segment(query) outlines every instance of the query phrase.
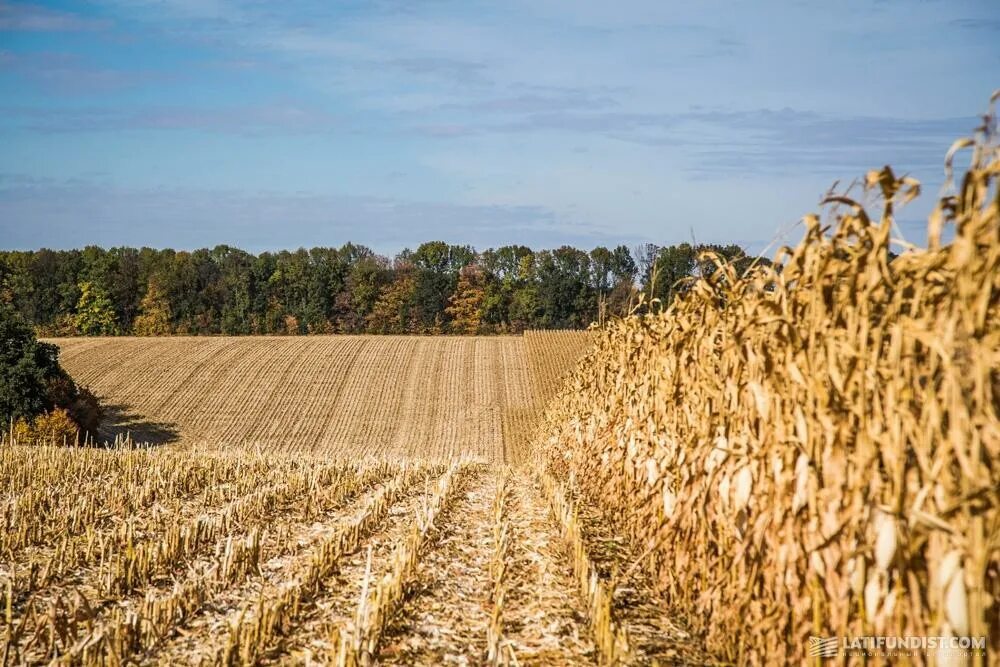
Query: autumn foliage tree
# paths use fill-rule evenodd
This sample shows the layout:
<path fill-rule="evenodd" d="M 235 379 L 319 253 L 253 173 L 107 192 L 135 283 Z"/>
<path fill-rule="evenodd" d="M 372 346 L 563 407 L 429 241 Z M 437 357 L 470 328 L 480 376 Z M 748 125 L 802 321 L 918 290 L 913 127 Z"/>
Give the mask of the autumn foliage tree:
<path fill-rule="evenodd" d="M 479 268 L 474 265 L 468 265 L 460 271 L 457 287 L 449 300 L 446 312 L 451 319 L 451 332 L 465 334 L 478 334 L 481 329 L 483 310 L 486 300 L 486 293 L 482 273 Z"/>
<path fill-rule="evenodd" d="M 597 247 L 589 252 L 569 246 L 537 251 L 522 245 L 510 245 L 478 251 L 471 247 L 433 240 L 388 258 L 358 244 L 253 254 L 225 245 L 191 251 L 89 247 L 79 250 L 0 251 L 0 300 L 10 303 L 39 336 L 108 335 L 125 332 L 143 335 L 189 334 L 206 335 L 349 333 L 517 333 L 526 329 L 579 328 L 628 312 L 636 303 L 641 313 L 653 298 L 664 304 L 683 291 L 689 277 L 714 272 L 702 253 L 707 250 L 742 270 L 760 259 L 747 256 L 736 246 L 657 245 Z M 474 264 L 480 275 L 461 281 L 461 271 Z M 474 309 L 463 301 L 479 299 L 479 286 L 485 294 L 482 304 Z M 479 323 L 469 319 L 475 309 Z"/>
<path fill-rule="evenodd" d="M 146 294 L 140 303 L 140 314 L 135 320 L 133 327 L 134 333 L 139 336 L 156 336 L 169 335 L 171 331 L 171 315 L 170 304 L 166 294 L 157 280 L 151 280 Z"/>
<path fill-rule="evenodd" d="M 382 290 L 367 318 L 367 325 L 370 332 L 377 333 L 391 334 L 406 333 L 416 322 L 414 298 L 417 286 L 416 276 L 412 268 L 404 268 L 395 281 L 386 285 Z"/>

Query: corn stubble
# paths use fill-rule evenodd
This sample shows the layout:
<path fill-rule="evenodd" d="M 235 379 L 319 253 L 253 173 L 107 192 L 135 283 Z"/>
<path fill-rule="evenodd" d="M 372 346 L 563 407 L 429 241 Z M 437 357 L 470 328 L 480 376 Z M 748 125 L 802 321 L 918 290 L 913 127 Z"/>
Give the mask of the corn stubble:
<path fill-rule="evenodd" d="M 205 446 L 189 441 L 153 448 L 121 437 L 109 448 L 22 445 L 5 435 L 0 443 L 2 530 L 0 534 L 0 664 L 114 665 L 128 663 L 160 664 L 177 660 L 224 665 L 320 658 L 345 664 L 375 662 L 387 625 L 400 614 L 420 576 L 419 563 L 446 526 L 435 526 L 463 480 L 497 455 L 523 448 L 524 433 L 540 417 L 542 406 L 534 397 L 530 380 L 542 371 L 529 365 L 523 339 L 421 341 L 364 339 L 310 341 L 346 367 L 344 386 L 338 389 L 327 382 L 331 369 L 321 365 L 312 371 L 286 339 L 262 355 L 263 367 L 245 383 L 265 383 L 290 363 L 296 373 L 320 373 L 303 382 L 308 391 L 333 388 L 343 423 L 333 423 L 319 408 L 330 400 L 317 394 L 307 400 L 309 417 L 294 433 L 327 431 L 348 436 L 335 442 L 278 439 L 269 448 L 249 442 Z M 169 342 L 151 353 L 148 374 L 134 373 L 117 387 L 122 404 L 138 397 L 183 415 L 191 425 L 219 423 L 205 412 L 205 405 L 250 418 L 248 422 L 260 434 L 274 431 L 252 415 L 287 409 L 286 403 L 241 408 L 225 402 L 261 400 L 227 383 L 234 377 L 215 358 L 271 345 L 269 340 L 203 344 Z M 373 537 L 406 520 L 389 520 L 404 500 L 420 508 L 411 528 L 399 534 L 397 551 L 382 555 L 350 620 L 320 623 L 327 633 L 321 649 L 296 637 L 306 632 L 346 557 L 362 552 Z M 104 361 L 84 354 L 93 347 L 104 348 L 111 360 L 132 355 L 136 342 L 107 340 L 67 344 L 96 368 Z M 447 392 L 461 398 L 469 414 L 478 413 L 476 403 L 502 397 L 484 426 L 455 418 L 465 412 L 437 406 Z M 373 364 L 388 345 L 413 373 L 403 384 Z M 165 394 L 141 398 L 145 381 L 173 354 L 179 369 L 166 371 Z M 354 434 L 373 422 L 397 426 L 379 442 L 357 444 L 343 455 Z M 195 382 L 199 401 L 176 393 L 175 376 L 193 377 L 192 367 L 207 373 Z M 579 336 L 543 336 L 534 356 L 553 368 L 540 346 L 575 347 Z M 390 455 L 386 448 L 390 435 L 422 457 Z M 364 392 L 350 373 L 357 365 L 371 376 Z M 436 368 L 441 376 L 427 393 L 424 374 Z M 225 399 L 204 395 L 210 378 Z M 487 627 L 474 644 L 486 654 Z M 429 394 L 430 404 L 418 410 L 419 393 Z M 436 451 L 420 444 L 430 436 L 438 443 Z M 466 438 L 481 438 L 481 446 L 462 446 Z M 253 371 L 253 365 L 241 360 L 239 373 Z M 575 355 L 564 353 L 564 373 Z M 469 398 L 459 385 L 472 381 Z"/>
<path fill-rule="evenodd" d="M 949 177 L 953 158 L 971 151 L 971 165 L 952 194 L 943 197 L 928 220 L 929 248 L 889 255 L 895 210 L 918 194 L 919 184 L 885 169 L 867 174 L 865 193 L 881 199 L 882 217 L 871 220 L 862 204 L 844 195 L 829 196 L 830 220 L 807 216 L 805 237 L 796 247 L 779 250 L 775 267 L 757 267 L 743 276 L 721 263 L 713 275 L 690 281 L 684 296 L 662 310 L 610 323 L 547 415 L 541 464 L 555 478 L 572 478 L 644 555 L 639 565 L 656 577 L 671 608 L 719 660 L 747 664 L 807 662 L 808 636 L 922 635 L 987 637 L 993 660 L 1000 649 L 1000 332 L 1000 155 L 992 115 L 973 138 L 956 142 L 946 159 Z M 976 652 L 969 655 L 913 655 L 913 663 L 984 664 L 989 658 Z M 944 225 L 954 226 L 954 239 L 943 242 Z"/>

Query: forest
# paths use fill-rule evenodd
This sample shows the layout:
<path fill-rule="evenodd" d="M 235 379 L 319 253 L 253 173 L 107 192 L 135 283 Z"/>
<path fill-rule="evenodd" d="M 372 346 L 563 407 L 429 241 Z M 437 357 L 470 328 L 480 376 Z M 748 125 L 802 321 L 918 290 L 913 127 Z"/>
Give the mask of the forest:
<path fill-rule="evenodd" d="M 435 241 L 404 250 L 391 259 L 358 244 L 253 254 L 225 245 L 191 251 L 125 247 L 66 250 L 0 251 L 0 302 L 10 305 L 41 336 L 101 335 L 200 335 L 365 333 L 468 334 L 517 333 L 527 329 L 579 329 L 629 308 L 638 292 L 666 301 L 704 266 L 703 251 L 712 251 L 725 260 L 744 264 L 752 261 L 738 245 L 654 245 L 598 247 L 588 252 L 570 246 L 538 251 L 516 244 L 478 252 L 470 246 Z"/>

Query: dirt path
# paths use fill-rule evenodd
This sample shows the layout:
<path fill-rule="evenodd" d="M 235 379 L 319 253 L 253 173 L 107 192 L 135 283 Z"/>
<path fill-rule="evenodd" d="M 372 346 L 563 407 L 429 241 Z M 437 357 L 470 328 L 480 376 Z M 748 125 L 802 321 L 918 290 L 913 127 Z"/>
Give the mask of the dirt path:
<path fill-rule="evenodd" d="M 627 632 L 633 662 L 639 664 L 673 664 L 679 662 L 687 664 L 705 664 L 709 659 L 697 650 L 696 644 L 680 623 L 671 617 L 667 603 L 656 592 L 647 574 L 640 566 L 632 567 L 642 555 L 633 549 L 626 538 L 613 530 L 612 523 L 597 510 L 595 505 L 577 494 L 576 508 L 586 548 L 602 579 L 617 576 L 619 580 L 614 595 L 613 612 L 617 621 Z"/>
<path fill-rule="evenodd" d="M 589 634 L 585 606 L 578 593 L 571 567 L 555 525 L 542 499 L 541 491 L 529 475 L 519 473 L 513 481 L 510 512 L 511 534 L 511 552 L 508 594 L 503 617 L 503 644 L 510 664 L 515 662 L 508 657 L 511 651 L 519 665 L 565 665 L 594 664 L 596 652 Z"/>
<path fill-rule="evenodd" d="M 486 652 L 486 633 L 491 605 L 489 598 L 489 564 L 493 549 L 492 508 L 495 491 L 495 474 L 484 469 L 469 476 L 454 503 L 442 516 L 433 536 L 433 543 L 421 562 L 419 579 L 401 615 L 389 628 L 383 640 L 379 660 L 381 665 L 412 665 L 481 664 Z"/>

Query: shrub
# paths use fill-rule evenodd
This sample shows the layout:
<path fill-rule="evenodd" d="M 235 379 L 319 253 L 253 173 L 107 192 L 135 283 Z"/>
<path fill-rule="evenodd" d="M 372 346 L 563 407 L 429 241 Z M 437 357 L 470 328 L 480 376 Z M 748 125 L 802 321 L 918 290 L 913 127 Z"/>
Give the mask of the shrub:
<path fill-rule="evenodd" d="M 95 395 L 85 386 L 77 385 L 77 395 L 69 404 L 67 409 L 72 419 L 78 426 L 84 439 L 89 438 L 95 438 L 104 415 L 104 411 Z"/>
<path fill-rule="evenodd" d="M 0 422 L 5 425 L 22 418 L 29 420 L 54 407 L 47 391 L 47 382 L 63 373 L 57 363 L 58 351 L 55 346 L 38 342 L 33 332 L 9 305 L 0 305 Z"/>
<path fill-rule="evenodd" d="M 53 406 L 64 409 L 79 428 L 84 439 L 89 436 L 96 436 L 103 415 L 103 411 L 98 401 L 92 392 L 86 387 L 76 384 L 67 374 L 61 374 L 48 380 L 46 387 L 46 393 Z"/>
<path fill-rule="evenodd" d="M 50 324 L 36 326 L 36 332 L 38 336 L 49 337 L 67 337 L 79 335 L 74 316 L 67 314 L 61 314 Z"/>
<path fill-rule="evenodd" d="M 20 418 L 12 423 L 10 434 L 13 442 L 24 444 L 32 441 L 33 437 L 32 426 L 30 422 L 24 418 Z"/>
<path fill-rule="evenodd" d="M 76 424 L 65 409 L 58 408 L 36 418 L 31 429 L 30 439 L 33 444 L 53 444 L 57 445 L 68 444 L 75 444 L 78 438 L 79 430 Z"/>

